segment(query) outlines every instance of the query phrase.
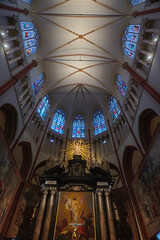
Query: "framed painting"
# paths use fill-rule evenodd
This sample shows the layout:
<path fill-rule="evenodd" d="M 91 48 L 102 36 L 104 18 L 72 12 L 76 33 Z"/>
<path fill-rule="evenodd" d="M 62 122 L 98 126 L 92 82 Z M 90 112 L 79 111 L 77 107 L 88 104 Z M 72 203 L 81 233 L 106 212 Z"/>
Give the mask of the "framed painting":
<path fill-rule="evenodd" d="M 72 239 L 85 240 L 96 240 L 95 214 L 94 199 L 94 193 L 92 192 L 60 192 L 59 194 L 59 198 L 56 217 L 54 233 L 52 240 L 63 240 L 67 239 L 72 240 Z"/>
<path fill-rule="evenodd" d="M 16 210 L 16 213 L 13 220 L 11 228 L 10 228 L 7 236 L 8 238 L 17 239 L 21 239 L 25 240 L 32 239 L 32 237 L 38 212 L 39 206 L 41 199 L 41 194 L 40 187 L 30 183 L 26 183 L 23 192 L 23 194 L 19 202 L 18 207 Z"/>
<path fill-rule="evenodd" d="M 132 184 L 139 207 L 146 229 L 149 238 L 153 236 L 158 232 L 160 231 L 160 124 L 158 124 L 153 136 L 152 140 L 147 150 L 145 155 L 144 160 L 139 169 Z"/>
<path fill-rule="evenodd" d="M 20 183 L 21 177 L 12 155 L 1 131 L 0 129 L 0 233 L 7 216 L 14 198 Z"/>

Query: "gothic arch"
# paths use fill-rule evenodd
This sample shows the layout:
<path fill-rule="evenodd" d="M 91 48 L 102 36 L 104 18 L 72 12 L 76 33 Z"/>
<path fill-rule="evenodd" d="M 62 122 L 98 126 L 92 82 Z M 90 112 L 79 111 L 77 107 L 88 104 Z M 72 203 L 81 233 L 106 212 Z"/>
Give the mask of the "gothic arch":
<path fill-rule="evenodd" d="M 146 110 L 142 112 L 139 118 L 139 133 L 141 141 L 142 144 L 145 150 L 146 150 L 151 140 L 155 129 L 158 123 L 159 121 L 160 123 L 160 116 L 152 109 L 146 109 Z"/>
<path fill-rule="evenodd" d="M 129 185 L 131 183 L 134 178 L 142 160 L 142 156 L 140 152 L 138 151 L 136 147 L 132 146 L 126 146 L 125 151 L 124 149 L 123 160 L 123 165 L 124 173 L 126 177 L 126 179 Z"/>
<path fill-rule="evenodd" d="M 20 142 L 13 152 L 13 155 L 18 167 L 21 175 L 23 179 L 27 179 L 28 173 L 29 173 L 32 162 L 32 153 L 31 144 L 29 142 L 23 141 L 24 142 Z"/>
<path fill-rule="evenodd" d="M 18 119 L 18 114 L 15 108 L 10 104 L 5 104 L 0 107 L 0 119 L 1 117 L 0 126 L 1 128 L 5 138 L 7 141 L 10 146 L 15 136 L 17 127 Z"/>

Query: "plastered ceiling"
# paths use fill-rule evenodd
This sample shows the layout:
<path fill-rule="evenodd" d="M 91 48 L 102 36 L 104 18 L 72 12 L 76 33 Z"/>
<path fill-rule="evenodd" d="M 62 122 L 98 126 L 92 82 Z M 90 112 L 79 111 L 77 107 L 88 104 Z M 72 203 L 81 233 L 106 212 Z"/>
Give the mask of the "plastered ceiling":
<path fill-rule="evenodd" d="M 46 83 L 44 93 L 49 93 L 51 99 L 54 107 L 53 111 L 58 107 L 63 108 L 66 113 L 71 117 L 77 113 L 81 113 L 87 117 L 100 107 L 103 111 L 107 106 L 108 94 L 114 94 L 115 88 L 115 77 L 118 70 L 123 59 L 121 44 L 121 40 L 124 30 L 128 23 L 131 10 L 128 0 L 102 0 L 98 1 L 92 0 L 45 0 L 35 1 L 31 9 L 35 21 L 40 31 L 40 41 L 39 60 L 44 64 L 46 73 Z"/>

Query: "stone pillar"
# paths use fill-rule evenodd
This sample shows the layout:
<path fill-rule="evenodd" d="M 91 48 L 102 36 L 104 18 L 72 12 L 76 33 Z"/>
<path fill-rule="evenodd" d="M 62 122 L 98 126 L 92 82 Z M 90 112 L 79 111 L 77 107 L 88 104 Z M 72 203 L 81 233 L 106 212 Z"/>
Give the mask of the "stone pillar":
<path fill-rule="evenodd" d="M 116 240 L 116 234 L 114 220 L 112 207 L 110 198 L 109 193 L 108 189 L 107 191 L 106 189 L 105 194 L 106 206 L 107 210 L 108 224 L 109 226 L 110 240 Z"/>
<path fill-rule="evenodd" d="M 122 67 L 128 72 L 129 72 L 136 82 L 137 81 L 142 87 L 142 88 L 146 90 L 150 96 L 152 96 L 155 100 L 156 101 L 160 104 L 160 93 L 155 89 L 141 76 L 130 66 L 129 66 L 127 62 L 126 62 L 124 63 L 123 63 Z"/>
<path fill-rule="evenodd" d="M 39 240 L 40 233 L 41 231 L 42 223 L 44 215 L 45 207 L 46 207 L 46 203 L 48 191 L 48 189 L 44 188 L 43 190 L 43 194 L 40 206 L 38 215 L 36 221 L 35 227 L 33 235 L 33 240 Z"/>
<path fill-rule="evenodd" d="M 156 8 L 155 8 L 142 11 L 139 12 L 137 11 L 133 13 L 133 17 L 135 17 L 145 15 L 156 13 L 160 12 L 160 7 Z"/>
<path fill-rule="evenodd" d="M 50 188 L 50 195 L 48 200 L 46 213 L 45 218 L 43 229 L 42 238 L 44 240 L 48 240 L 48 239 L 50 228 L 51 221 L 53 209 L 54 203 L 54 198 L 56 191 L 56 189 L 54 188 Z"/>
<path fill-rule="evenodd" d="M 19 72 L 13 76 L 7 81 L 2 85 L 0 87 L 0 96 L 5 93 L 8 89 L 14 85 L 23 77 L 33 68 L 37 66 L 38 64 L 34 59 L 31 63 L 26 66 Z"/>
<path fill-rule="evenodd" d="M 100 228 L 101 236 L 101 240 L 106 240 L 108 239 L 107 234 L 107 229 L 105 215 L 104 207 L 103 198 L 103 190 L 101 189 L 102 190 L 97 190 L 98 201 L 99 211 Z"/>
<path fill-rule="evenodd" d="M 8 5 L 0 4 L 0 9 L 9 10 L 7 11 L 17 12 L 27 15 L 29 14 L 29 11 L 26 9 L 22 9 L 14 7 Z"/>

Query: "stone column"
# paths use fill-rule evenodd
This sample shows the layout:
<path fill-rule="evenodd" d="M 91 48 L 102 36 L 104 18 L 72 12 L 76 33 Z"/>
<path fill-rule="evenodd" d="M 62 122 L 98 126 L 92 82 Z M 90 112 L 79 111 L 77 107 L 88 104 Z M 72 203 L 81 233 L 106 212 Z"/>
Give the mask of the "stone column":
<path fill-rule="evenodd" d="M 106 190 L 105 193 L 106 204 L 107 212 L 108 221 L 109 229 L 110 236 L 110 240 L 116 240 L 116 235 L 114 221 L 113 212 L 111 203 L 109 193 L 110 192 Z"/>
<path fill-rule="evenodd" d="M 54 203 L 54 198 L 56 191 L 56 189 L 54 188 L 50 188 L 50 195 L 48 200 L 46 213 L 45 218 L 43 229 L 42 238 L 44 240 L 48 240 L 48 239 L 50 228 L 51 221 L 53 209 Z"/>
<path fill-rule="evenodd" d="M 102 193 L 103 195 L 103 190 L 101 189 L 102 190 L 97 190 L 98 201 L 99 211 L 100 228 L 101 236 L 101 240 L 106 240 L 108 239 L 107 234 L 107 229 L 105 215 L 104 207 L 103 198 Z"/>
<path fill-rule="evenodd" d="M 39 240 L 39 238 L 41 230 L 43 218 L 46 205 L 47 196 L 48 192 L 48 189 L 44 188 L 43 190 L 43 194 L 40 206 L 38 215 L 36 221 L 35 227 L 33 235 L 33 240 Z"/>

